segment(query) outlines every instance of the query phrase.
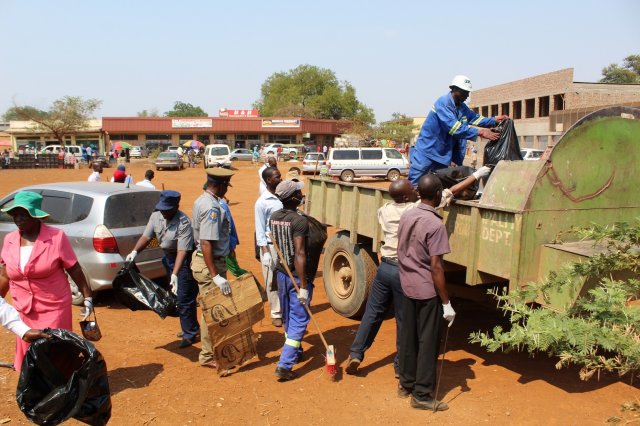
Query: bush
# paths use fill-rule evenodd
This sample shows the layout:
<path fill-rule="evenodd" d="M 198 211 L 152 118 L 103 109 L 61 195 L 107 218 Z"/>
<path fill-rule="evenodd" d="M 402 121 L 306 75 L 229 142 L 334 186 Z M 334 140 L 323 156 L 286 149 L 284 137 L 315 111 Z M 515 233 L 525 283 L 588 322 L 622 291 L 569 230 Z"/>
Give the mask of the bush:
<path fill-rule="evenodd" d="M 470 334 L 470 341 L 481 345 L 491 352 L 497 351 L 526 350 L 530 353 L 542 351 L 559 358 L 556 364 L 557 370 L 572 364 L 582 366 L 579 375 L 582 380 L 589 380 L 595 373 L 614 372 L 622 376 L 629 375 L 631 380 L 640 374 L 640 283 L 638 276 L 640 265 L 640 218 L 635 224 L 617 223 L 611 226 L 594 225 L 588 228 L 570 230 L 584 239 L 593 239 L 594 243 L 605 246 L 606 250 L 593 256 L 586 262 L 571 264 L 561 271 L 552 273 L 541 283 L 533 284 L 504 296 L 490 291 L 498 301 L 500 307 L 509 317 L 511 328 L 506 330 L 499 326 L 494 328 L 492 333 L 478 332 Z M 547 300 L 551 291 L 560 291 L 578 282 L 577 278 L 600 278 L 599 284 L 562 312 L 537 307 L 531 300 Z M 623 271 L 625 279 L 614 279 L 613 274 Z"/>

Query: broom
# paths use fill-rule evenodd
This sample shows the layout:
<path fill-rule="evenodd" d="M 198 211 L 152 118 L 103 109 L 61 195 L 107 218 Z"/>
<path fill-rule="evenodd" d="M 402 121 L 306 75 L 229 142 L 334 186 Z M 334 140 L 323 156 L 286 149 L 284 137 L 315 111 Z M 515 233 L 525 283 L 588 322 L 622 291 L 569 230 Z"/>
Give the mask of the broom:
<path fill-rule="evenodd" d="M 335 379 L 337 371 L 335 356 L 335 351 L 333 345 L 328 345 L 321 330 L 310 309 L 307 304 L 303 304 L 315 326 L 326 350 L 326 359 L 325 368 L 331 379 Z M 277 253 L 281 263 L 284 267 L 297 293 L 299 294 L 300 290 L 277 244 L 276 243 L 274 238 L 270 239 Z"/>

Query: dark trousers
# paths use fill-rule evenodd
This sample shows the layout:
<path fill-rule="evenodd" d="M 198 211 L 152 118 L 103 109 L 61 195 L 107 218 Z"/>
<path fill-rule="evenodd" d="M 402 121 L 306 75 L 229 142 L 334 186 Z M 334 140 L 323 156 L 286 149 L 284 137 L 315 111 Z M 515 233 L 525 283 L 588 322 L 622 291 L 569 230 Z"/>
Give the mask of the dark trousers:
<path fill-rule="evenodd" d="M 432 399 L 435 389 L 437 360 L 439 349 L 443 310 L 439 296 L 424 301 L 403 297 L 403 322 L 401 333 L 399 356 L 400 376 L 400 385 L 407 389 L 412 390 L 413 397 L 421 401 Z"/>
<path fill-rule="evenodd" d="M 199 331 L 199 327 L 196 314 L 197 310 L 196 298 L 198 294 L 198 287 L 197 283 L 193 277 L 190 265 L 191 257 L 191 252 L 188 252 L 183 263 L 180 268 L 178 274 L 178 282 L 177 297 L 179 318 L 184 339 L 193 339 Z M 175 263 L 176 259 L 174 255 L 165 254 L 162 261 L 169 277 L 171 276 Z"/>
<path fill-rule="evenodd" d="M 380 264 L 370 290 L 364 314 L 354 340 L 350 349 L 350 356 L 362 361 L 366 350 L 371 347 L 380 328 L 386 312 L 393 301 L 396 323 L 396 351 L 399 352 L 400 340 L 400 332 L 403 320 L 402 303 L 404 297 L 400 283 L 399 272 L 398 266 L 383 260 Z M 394 361 L 394 369 L 397 374 L 399 371 L 397 352 Z"/>

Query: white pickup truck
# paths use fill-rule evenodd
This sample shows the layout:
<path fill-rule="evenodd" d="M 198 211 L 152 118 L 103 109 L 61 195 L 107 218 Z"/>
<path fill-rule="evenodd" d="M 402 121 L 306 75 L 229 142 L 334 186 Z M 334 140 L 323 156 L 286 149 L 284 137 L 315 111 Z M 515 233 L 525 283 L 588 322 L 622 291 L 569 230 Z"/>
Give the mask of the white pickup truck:
<path fill-rule="evenodd" d="M 274 144 L 270 144 L 266 145 L 262 148 L 261 155 L 262 157 L 271 156 L 287 156 L 295 158 L 297 157 L 299 153 L 297 147 L 290 146 L 283 144 L 276 143 Z"/>

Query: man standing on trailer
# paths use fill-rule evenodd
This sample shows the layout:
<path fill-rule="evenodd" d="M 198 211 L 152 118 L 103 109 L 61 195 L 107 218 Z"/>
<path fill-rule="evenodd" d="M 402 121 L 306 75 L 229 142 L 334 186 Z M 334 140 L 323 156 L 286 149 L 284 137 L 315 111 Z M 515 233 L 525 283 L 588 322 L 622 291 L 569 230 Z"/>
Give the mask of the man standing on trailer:
<path fill-rule="evenodd" d="M 428 114 L 422 127 L 415 145 L 410 151 L 410 162 L 409 179 L 414 186 L 418 184 L 420 177 L 431 171 L 449 167 L 452 162 L 461 167 L 465 157 L 467 140 L 475 141 L 478 136 L 491 140 L 499 139 L 499 133 L 493 132 L 488 128 L 493 127 L 507 117 L 506 115 L 489 118 L 484 117 L 472 111 L 465 103 L 472 89 L 472 85 L 468 77 L 461 75 L 456 75 L 451 83 L 449 93 L 439 98 L 435 103 Z"/>

